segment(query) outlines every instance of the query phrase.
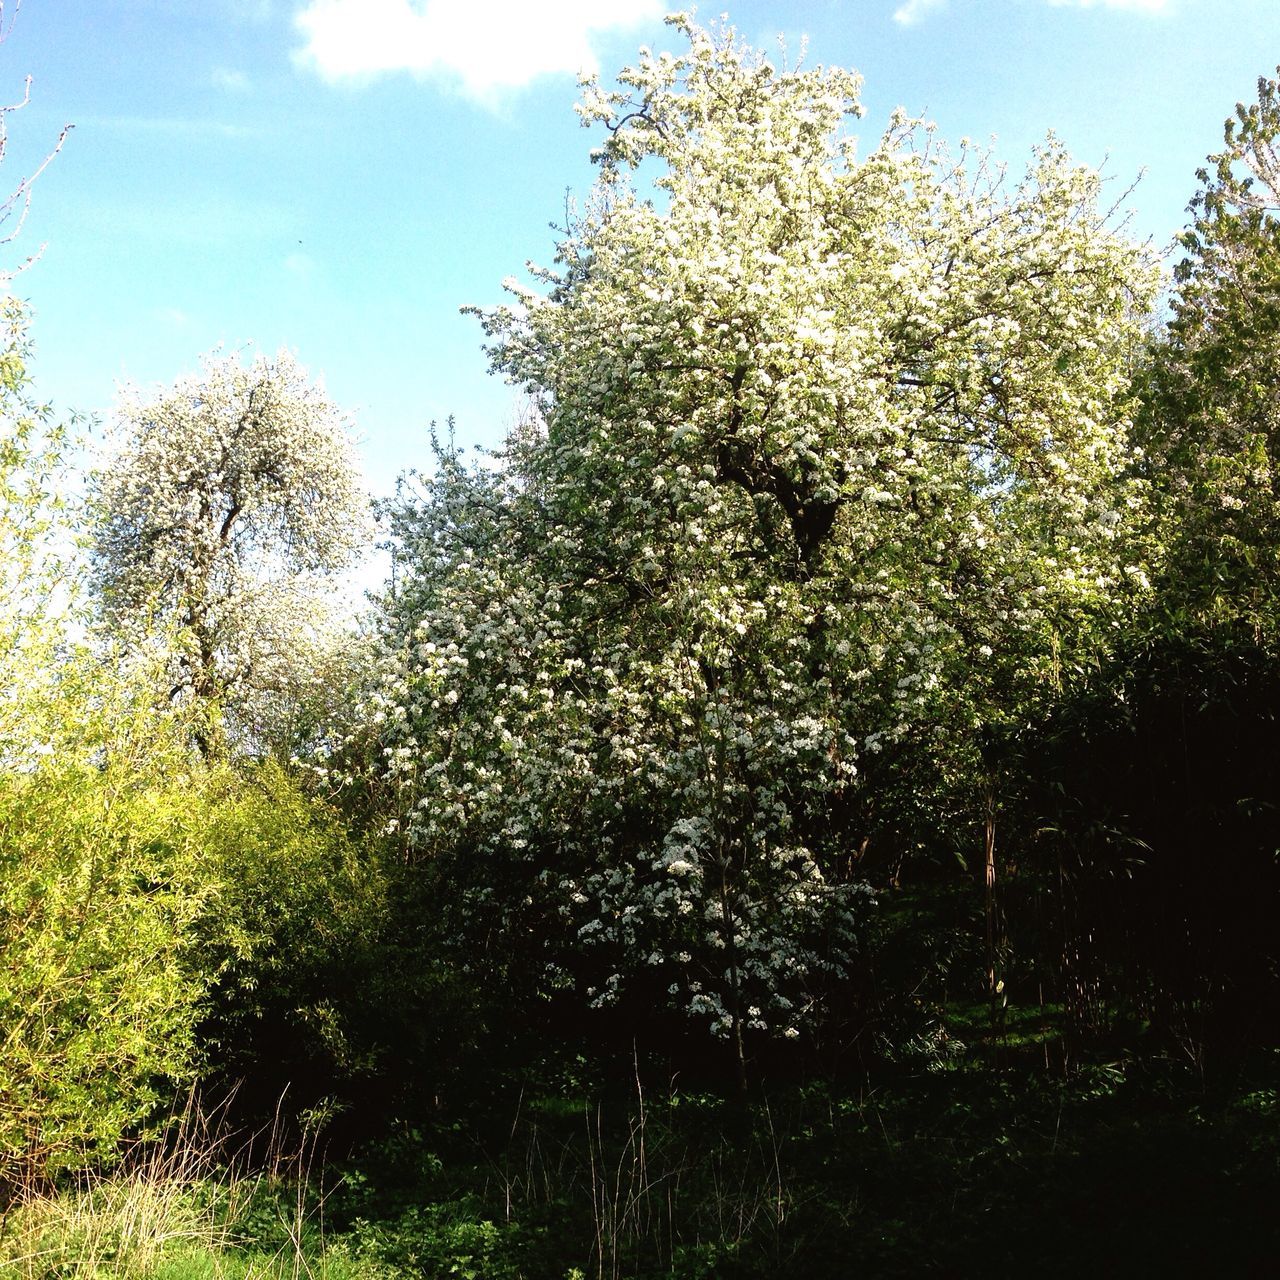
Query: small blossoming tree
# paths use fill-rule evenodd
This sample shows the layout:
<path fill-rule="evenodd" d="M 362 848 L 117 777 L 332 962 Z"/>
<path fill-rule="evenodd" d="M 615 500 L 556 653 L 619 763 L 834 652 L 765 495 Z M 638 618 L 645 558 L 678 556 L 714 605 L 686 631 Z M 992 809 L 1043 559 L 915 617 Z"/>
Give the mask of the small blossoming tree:
<path fill-rule="evenodd" d="M 173 661 L 173 694 L 228 709 L 239 731 L 258 736 L 274 702 L 298 694 L 321 662 L 336 621 L 329 603 L 334 575 L 349 564 L 369 535 L 368 506 L 344 417 L 286 351 L 271 359 L 259 356 L 247 370 L 236 356 L 207 356 L 201 376 L 184 378 L 154 400 L 130 394 L 120 405 L 117 449 L 94 479 L 90 507 L 97 578 L 109 626 L 125 634 L 177 632 L 181 640 Z"/>
<path fill-rule="evenodd" d="M 389 608 L 397 645 L 382 697 L 388 766 L 402 784 L 410 845 L 435 856 L 466 849 L 470 903 L 494 904 L 599 1006 L 629 990 L 670 1001 L 737 1045 L 752 1031 L 794 1037 L 852 963 L 869 899 L 853 864 L 860 756 L 917 735 L 960 753 L 990 713 L 995 689 L 1031 695 L 1122 573 L 1116 538 L 1138 496 L 1120 479 L 1130 358 L 1155 280 L 1148 258 L 1105 225 L 1097 175 L 1074 166 L 1051 139 L 1018 184 L 967 147 L 952 157 L 923 125 L 896 115 L 879 144 L 860 160 L 847 125 L 859 116 L 857 76 L 838 70 L 780 70 L 735 40 L 674 17 L 689 52 L 643 56 L 614 93 L 587 81 L 581 115 L 605 134 L 594 195 L 534 290 L 511 282 L 514 304 L 481 314 L 494 367 L 533 396 L 539 422 L 513 435 L 496 468 L 469 471 L 448 454 L 424 494 L 399 506 L 394 527 L 408 572 Z M 636 190 L 631 175 L 656 161 L 653 195 Z"/>

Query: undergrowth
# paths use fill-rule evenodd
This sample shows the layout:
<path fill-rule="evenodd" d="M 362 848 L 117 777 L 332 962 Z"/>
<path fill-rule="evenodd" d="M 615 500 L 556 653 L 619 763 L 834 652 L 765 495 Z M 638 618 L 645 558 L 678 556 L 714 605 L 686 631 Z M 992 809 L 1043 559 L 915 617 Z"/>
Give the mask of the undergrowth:
<path fill-rule="evenodd" d="M 315 1140 L 286 1159 L 271 1142 L 232 1149 L 226 1138 L 193 1131 L 152 1144 L 114 1174 L 53 1189 L 30 1189 L 6 1213 L 0 1242 L 0 1275 L 25 1280 L 83 1277 L 140 1280 L 399 1280 L 444 1276 L 470 1280 L 761 1280 L 766 1277 L 1074 1275 L 1087 1267 L 1115 1275 L 1266 1274 L 1280 1239 L 1273 1208 L 1280 1183 L 1280 1073 L 1272 1061 L 1214 1091 L 1178 1068 L 1121 1061 L 1095 1064 L 1066 1082 L 1027 1072 L 994 1072 L 972 1061 L 853 1089 L 797 1088 L 759 1095 L 747 1112 L 717 1096 L 636 1090 L 588 1098 L 549 1092 L 445 1123 L 395 1129 L 340 1162 L 320 1163 Z"/>

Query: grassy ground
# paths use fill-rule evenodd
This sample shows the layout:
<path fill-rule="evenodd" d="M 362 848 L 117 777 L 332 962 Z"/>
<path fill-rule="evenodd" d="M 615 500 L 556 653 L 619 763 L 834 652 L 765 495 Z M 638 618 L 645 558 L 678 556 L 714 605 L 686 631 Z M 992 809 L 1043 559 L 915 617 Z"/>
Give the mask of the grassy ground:
<path fill-rule="evenodd" d="M 1270 1060 L 1212 1090 L 1190 1075 L 1120 1062 L 1093 1065 L 1065 1084 L 1026 1070 L 993 1071 L 974 1060 L 857 1090 L 795 1089 L 759 1098 L 748 1115 L 715 1097 L 621 1095 L 604 1101 L 548 1095 L 466 1123 L 400 1132 L 368 1147 L 341 1168 L 313 1166 L 304 1182 L 287 1171 L 231 1178 L 199 1163 L 139 1170 L 50 1197 L 34 1197 L 8 1214 L 0 1244 L 0 1274 L 34 1280 L 79 1276 L 174 1280 L 386 1280 L 436 1276 L 491 1280 L 567 1280 L 571 1277 L 741 1277 L 1076 1276 L 1272 1275 L 1280 1242 L 1280 1072 Z"/>

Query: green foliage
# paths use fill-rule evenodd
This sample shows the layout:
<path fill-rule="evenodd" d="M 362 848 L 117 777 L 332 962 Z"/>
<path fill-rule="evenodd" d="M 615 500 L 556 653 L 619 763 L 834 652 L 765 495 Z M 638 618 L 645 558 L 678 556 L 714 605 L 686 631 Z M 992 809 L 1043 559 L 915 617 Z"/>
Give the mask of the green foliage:
<path fill-rule="evenodd" d="M 1202 187 L 1190 206 L 1194 223 L 1181 239 L 1186 255 L 1175 271 L 1177 286 L 1168 332 L 1155 349 L 1146 387 L 1146 407 L 1137 436 L 1161 504 L 1169 555 L 1163 593 L 1175 628 L 1183 609 L 1194 623 L 1243 627 L 1274 639 L 1277 595 L 1280 590 L 1280 544 L 1277 540 L 1277 478 L 1280 468 L 1280 224 L 1280 161 L 1275 150 L 1280 134 L 1280 81 L 1259 79 L 1256 103 L 1238 105 L 1235 118 L 1227 120 L 1223 147 L 1198 174 Z"/>
<path fill-rule="evenodd" d="M 1210 1095 L 1188 1072 L 1117 1061 L 1091 1062 L 1069 1083 L 1020 1070 L 995 1076 L 968 1054 L 946 1072 L 901 1076 L 876 1088 L 773 1090 L 745 1115 L 719 1098 L 666 1092 L 583 1104 L 561 1096 L 534 1099 L 490 1134 L 439 1132 L 418 1137 L 419 1170 L 379 1148 L 365 1153 L 355 1185 L 338 1187 L 329 1201 L 330 1245 L 398 1267 L 392 1274 L 450 1274 L 455 1249 L 484 1260 L 479 1273 L 556 1280 L 576 1274 L 634 1278 L 765 1277 L 802 1273 L 816 1277 L 1023 1274 L 1071 1275 L 1101 1255 L 1136 1273 L 1229 1265 L 1244 1274 L 1266 1257 L 1277 1233 L 1268 1204 L 1277 1184 L 1276 1135 L 1265 1121 L 1273 1107 L 1274 1062 Z"/>
<path fill-rule="evenodd" d="M 186 967 L 184 937 L 211 886 L 200 882 L 187 791 L 132 772 L 115 761 L 100 771 L 83 764 L 42 768 L 0 781 L 0 870 L 0 942 L 5 962 L 0 987 L 0 1095 L 0 1176 L 12 1183 L 26 1168 L 49 1169 L 111 1152 L 123 1133 L 147 1117 L 167 1086 L 190 1079 L 195 1065 L 194 1026 L 203 985 Z"/>
<path fill-rule="evenodd" d="M 2 394 L 3 447 L 0 451 L 0 530 L 5 578 L 0 647 L 0 1045 L 0 1181 L 8 1190 L 24 1176 L 108 1147 L 155 1104 L 158 1081 L 189 1075 L 196 991 L 179 963 L 184 929 L 201 908 L 204 888 L 191 877 L 190 834 L 178 777 L 183 763 L 168 721 L 155 718 L 127 675 L 118 676 L 71 640 L 68 613 L 72 597 L 65 561 L 66 530 L 52 485 L 62 438 L 28 396 L 23 368 L 26 346 L 21 309 L 9 304 Z"/>
<path fill-rule="evenodd" d="M 361 1272 L 387 1276 L 432 1275 L 456 1277 L 460 1280 L 520 1280 L 525 1273 L 520 1264 L 518 1250 L 512 1247 L 512 1239 L 522 1233 L 510 1224 L 501 1225 L 485 1217 L 485 1208 L 471 1200 L 410 1208 L 392 1221 L 357 1222 L 335 1251 L 359 1264 Z"/>
<path fill-rule="evenodd" d="M 341 974 L 382 907 L 373 861 L 360 858 L 338 815 L 274 764 L 233 766 L 194 757 L 190 747 L 207 726 L 201 705 L 157 706 L 170 635 L 156 634 L 133 646 L 89 635 L 78 602 L 74 539 L 56 491 L 63 435 L 31 399 L 24 371 L 26 341 L 23 310 L 12 301 L 4 306 L 5 346 L 0 372 L 0 805 L 0 1196 L 60 1170 L 115 1159 L 122 1138 L 135 1132 L 201 1071 L 249 1070 L 248 1046 L 279 1061 L 275 1100 L 300 1063 L 331 1081 L 357 1069 L 344 1035 Z M 351 522 L 324 535 L 322 551 L 351 536 Z M 316 496 L 293 494 L 304 507 Z"/>
<path fill-rule="evenodd" d="M 140 1125 L 205 1063 L 211 1000 L 221 1011 L 220 1032 L 231 1040 L 267 1006 L 285 1004 L 293 1018 L 288 1031 L 298 1041 L 310 1023 L 332 1071 L 343 1061 L 340 1021 L 307 976 L 320 964 L 338 965 L 333 952 L 369 902 L 343 828 L 274 767 L 244 775 L 191 758 L 184 721 L 152 710 L 149 682 L 122 689 L 102 666 L 83 656 L 59 668 L 58 738 L 42 743 L 35 763 L 0 773 L 0 1031 L 5 1049 L 0 1061 L 0 1174 L 11 1185 L 34 1173 L 114 1155 L 119 1138 Z M 321 1051 L 303 1043 L 294 1050 L 301 1058 Z"/>
<path fill-rule="evenodd" d="M 29 350 L 25 309 L 11 297 L 0 306 L 0 741 L 11 758 L 45 736 L 38 709 L 45 704 L 37 691 L 52 683 L 54 660 L 61 635 L 59 620 L 66 610 L 71 590 L 64 511 L 55 480 L 61 469 L 65 432 L 52 422 L 50 409 L 33 401 L 25 366 Z"/>
<path fill-rule="evenodd" d="M 368 1076 L 381 1062 L 387 1039 L 379 1024 L 403 993 L 382 970 L 388 961 L 387 918 L 391 908 L 382 860 L 373 842 L 351 838 L 340 816 L 319 795 L 307 793 L 279 763 L 268 763 L 209 775 L 203 849 L 217 886 L 216 904 L 194 926 L 187 941 L 211 984 L 200 1029 L 211 1069 L 222 1082 L 237 1085 L 244 1106 L 268 1112 L 288 1090 L 291 1109 L 310 1106 Z M 394 989 L 378 993 L 379 982 Z"/>
<path fill-rule="evenodd" d="M 245 774 L 192 757 L 190 714 L 155 707 L 156 676 L 147 655 L 83 641 L 65 552 L 71 544 L 50 484 L 59 441 L 24 400 L 18 363 L 9 372 L 0 528 L 6 537 L 4 570 L 25 575 L 21 591 L 4 599 L 0 708 L 0 1078 L 0 1182 L 6 1195 L 29 1179 L 117 1155 L 119 1140 L 145 1123 L 205 1062 L 201 1033 L 215 988 L 254 986 L 256 961 L 269 974 L 287 946 L 304 958 L 323 948 L 353 909 L 351 853 L 341 826 L 320 804 L 311 804 L 276 768 Z M 14 329 L 12 355 L 20 355 L 20 330 Z"/>
<path fill-rule="evenodd" d="M 1039 949 L 1043 963 L 1030 976 L 1056 991 L 1080 1033 L 1109 1034 L 1110 1023 L 1138 1018 L 1160 1044 L 1173 1045 L 1209 1071 L 1258 1044 L 1275 1044 L 1280 1015 L 1280 980 L 1273 922 L 1280 902 L 1276 795 L 1280 576 L 1280 217 L 1280 81 L 1262 78 L 1254 104 L 1241 104 L 1226 125 L 1223 148 L 1201 169 L 1167 328 L 1155 337 L 1139 385 L 1143 406 L 1134 427 L 1133 467 L 1149 484 L 1149 512 L 1133 553 L 1153 581 L 1150 597 L 1115 601 L 1109 655 L 1073 680 L 1059 707 L 1026 737 L 1021 821 L 1040 835 L 1024 844 L 1025 914 L 1062 943 L 1056 949 L 1033 940 L 1034 931 L 1014 921 L 1023 951 Z"/>
<path fill-rule="evenodd" d="M 890 1087 L 774 1089 L 746 1114 L 719 1099 L 671 1092 L 608 1098 L 589 1107 L 561 1095 L 530 1099 L 515 1116 L 496 1116 L 488 1134 L 452 1126 L 366 1149 L 344 1176 L 250 1177 L 160 1145 L 139 1166 L 12 1210 L 0 1234 L 0 1263 L 24 1280 L 110 1275 L 129 1280 L 282 1280 L 302 1274 L 336 1280 L 418 1280 L 443 1276 L 553 1280 L 599 1275 L 619 1280 L 754 1280 L 799 1273 L 815 1277 L 1025 1274 L 1071 1277 L 1103 1257 L 1128 1274 L 1263 1273 L 1278 1242 L 1273 1202 L 1280 1185 L 1276 1128 L 1276 1062 L 1264 1060 L 1213 1092 L 1167 1061 L 1095 1060 L 1065 1083 L 1023 1070 L 994 1075 L 970 1056 L 947 1072 L 898 1077 Z"/>

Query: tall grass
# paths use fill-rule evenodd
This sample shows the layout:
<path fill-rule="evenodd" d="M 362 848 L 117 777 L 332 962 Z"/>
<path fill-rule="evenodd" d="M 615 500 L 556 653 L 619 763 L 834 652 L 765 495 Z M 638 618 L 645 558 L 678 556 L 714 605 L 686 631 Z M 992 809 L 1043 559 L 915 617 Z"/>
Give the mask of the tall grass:
<path fill-rule="evenodd" d="M 205 1111 L 194 1094 L 160 1131 L 135 1141 L 112 1170 L 86 1169 L 57 1183 L 32 1181 L 12 1189 L 0 1220 L 0 1274 L 7 1280 L 148 1280 L 158 1277 L 208 1277 L 213 1280 L 278 1280 L 325 1276 L 319 1216 L 324 1198 L 313 1193 L 309 1177 L 316 1152 L 314 1130 L 286 1151 L 279 1119 L 268 1132 L 245 1135 L 231 1130 L 225 1123 L 226 1107 Z"/>
<path fill-rule="evenodd" d="M 637 1071 L 631 1100 L 581 1102 L 576 1108 L 537 1100 L 527 1107 L 522 1097 L 501 1155 L 482 1154 L 488 1172 L 476 1186 L 473 1213 L 486 1213 L 518 1237 L 522 1224 L 543 1223 L 560 1243 L 562 1263 L 583 1280 L 623 1280 L 640 1275 L 695 1276 L 745 1247 L 783 1256 L 783 1235 L 798 1194 L 784 1156 L 787 1133 L 776 1129 L 768 1102 L 762 1102 L 749 1116 L 717 1099 L 680 1099 L 676 1094 L 652 1104 Z M 423 1188 L 425 1197 L 451 1195 L 449 1171 Z"/>

